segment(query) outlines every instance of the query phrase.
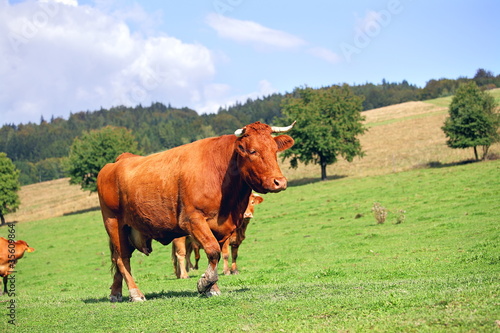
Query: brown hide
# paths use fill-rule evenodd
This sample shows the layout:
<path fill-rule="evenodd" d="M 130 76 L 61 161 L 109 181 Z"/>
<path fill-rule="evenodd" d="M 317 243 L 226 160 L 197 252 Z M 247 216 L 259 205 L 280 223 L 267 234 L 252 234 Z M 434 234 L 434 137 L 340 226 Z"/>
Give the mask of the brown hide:
<path fill-rule="evenodd" d="M 13 272 L 18 260 L 22 258 L 25 252 L 31 252 L 35 251 L 33 248 L 29 247 L 27 243 L 23 240 L 13 241 L 9 242 L 6 238 L 0 237 L 0 277 L 3 277 L 3 285 L 4 283 L 3 291 L 7 294 L 7 277 Z"/>
<path fill-rule="evenodd" d="M 287 183 L 278 166 L 276 153 L 293 146 L 293 139 L 285 134 L 272 138 L 270 126 L 258 122 L 246 126 L 241 137 L 230 135 L 205 139 L 145 157 L 123 154 L 113 163 L 107 164 L 98 175 L 97 184 L 103 218 L 110 240 L 114 263 L 118 269 L 113 282 L 111 296 L 112 300 L 121 300 L 121 277 L 125 278 L 132 300 L 144 300 L 144 296 L 139 290 L 130 274 L 129 259 L 135 248 L 150 253 L 150 240 L 154 239 L 166 245 L 175 238 L 190 234 L 202 245 L 209 259 L 210 264 L 203 278 L 197 283 L 200 293 L 209 292 L 217 280 L 216 266 L 220 256 L 220 242 L 224 242 L 236 228 L 237 221 L 241 220 L 252 189 L 259 193 L 276 192 L 286 189 Z"/>

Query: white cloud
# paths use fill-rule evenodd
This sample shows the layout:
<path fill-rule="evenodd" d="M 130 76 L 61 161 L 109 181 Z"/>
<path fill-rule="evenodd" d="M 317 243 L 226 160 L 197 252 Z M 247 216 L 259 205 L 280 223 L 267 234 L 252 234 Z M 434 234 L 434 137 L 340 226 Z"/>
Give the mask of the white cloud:
<path fill-rule="evenodd" d="M 200 98 L 204 98 L 204 86 L 212 80 L 215 74 L 213 55 L 209 49 L 199 44 L 189 44 L 170 36 L 132 33 L 123 18 L 104 13 L 92 7 L 79 5 L 75 0 L 59 0 L 55 2 L 37 2 L 29 1 L 13 5 L 5 1 L 0 2 L 0 35 L 7 38 L 0 38 L 0 78 L 0 124 L 37 121 L 41 115 L 66 115 L 71 111 L 92 110 L 122 104 L 127 105 L 148 104 L 153 101 L 163 101 L 178 106 L 187 106 L 200 102 Z M 138 11 L 140 21 L 145 20 L 143 11 Z M 132 19 L 129 12 L 127 19 Z"/>
<path fill-rule="evenodd" d="M 277 92 L 277 88 L 276 90 L 269 81 L 264 79 L 259 81 L 255 91 L 247 94 L 237 95 L 230 96 L 231 92 L 231 87 L 223 84 L 214 84 L 207 86 L 204 92 L 206 97 L 206 99 L 203 104 L 198 105 L 196 109 L 201 113 L 214 113 L 218 111 L 220 107 L 229 107 L 239 102 L 243 103 L 249 99 L 256 99 L 261 97 L 270 95 Z"/>
<path fill-rule="evenodd" d="M 49 2 L 57 3 L 70 6 L 78 6 L 78 1 L 76 0 L 39 0 L 40 3 L 51 3 Z"/>
<path fill-rule="evenodd" d="M 314 56 L 321 59 L 333 64 L 338 64 L 342 59 L 338 54 L 328 49 L 320 47 L 313 47 L 308 50 L 309 53 Z"/>
<path fill-rule="evenodd" d="M 283 48 L 294 48 L 302 46 L 307 43 L 304 40 L 289 33 L 269 28 L 252 21 L 239 20 L 223 16 L 223 15 L 212 13 L 207 16 L 206 20 L 209 26 L 216 30 L 221 37 L 244 43 L 249 43 L 260 46 Z"/>

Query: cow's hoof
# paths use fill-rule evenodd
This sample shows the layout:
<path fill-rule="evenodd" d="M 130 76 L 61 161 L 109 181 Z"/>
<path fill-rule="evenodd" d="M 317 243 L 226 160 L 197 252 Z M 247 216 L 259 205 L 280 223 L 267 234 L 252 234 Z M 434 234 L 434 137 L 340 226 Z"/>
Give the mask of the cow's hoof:
<path fill-rule="evenodd" d="M 204 294 L 208 297 L 216 296 L 220 296 L 221 294 L 221 292 L 216 283 Z"/>
<path fill-rule="evenodd" d="M 233 275 L 238 275 L 239 273 L 239 271 L 237 270 L 232 270 L 231 273 Z"/>
<path fill-rule="evenodd" d="M 229 271 L 223 271 L 223 274 L 225 275 L 229 275 L 232 273 Z"/>
<path fill-rule="evenodd" d="M 116 295 L 110 295 L 110 302 L 114 303 L 115 302 L 122 302 L 123 298 L 122 299 L 122 295 L 123 294 L 119 293 Z"/>
<path fill-rule="evenodd" d="M 213 296 L 217 296 L 220 295 L 220 291 L 216 284 L 216 281 L 209 281 L 209 280 L 205 278 L 205 274 L 203 274 L 201 278 L 198 280 L 197 287 L 199 294 L 202 295 L 209 297 Z"/>
<path fill-rule="evenodd" d="M 138 290 L 140 289 L 132 289 L 130 290 L 129 291 L 129 301 L 132 302 L 142 302 L 146 300 L 145 296 Z"/>

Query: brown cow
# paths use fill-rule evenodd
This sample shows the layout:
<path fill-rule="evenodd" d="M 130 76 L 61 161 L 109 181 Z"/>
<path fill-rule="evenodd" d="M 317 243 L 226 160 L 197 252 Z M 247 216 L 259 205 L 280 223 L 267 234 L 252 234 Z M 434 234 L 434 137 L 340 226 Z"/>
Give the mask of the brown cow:
<path fill-rule="evenodd" d="M 242 220 L 239 225 L 236 229 L 234 233 L 227 239 L 222 248 L 222 254 L 224 262 L 224 267 L 223 271 L 225 275 L 234 274 L 239 274 L 236 261 L 238 256 L 238 251 L 239 247 L 243 241 L 246 237 L 245 233 L 248 225 L 250 221 L 253 217 L 254 209 L 255 205 L 260 203 L 264 200 L 260 195 L 252 194 L 249 200 L 249 203 Z M 229 246 L 231 246 L 231 255 L 232 261 L 231 268 L 229 268 Z"/>
<path fill-rule="evenodd" d="M 128 156 L 103 167 L 97 178 L 98 193 L 105 227 L 110 239 L 110 245 L 115 273 L 111 287 L 110 301 L 119 301 L 122 297 L 122 282 L 124 278 L 128 287 L 130 301 L 142 301 L 146 299 L 131 275 L 130 258 L 135 248 L 148 255 L 151 251 L 151 240 L 155 239 L 164 245 L 169 244 L 173 239 L 190 234 L 203 246 L 209 261 L 208 268 L 197 283 L 198 293 L 208 295 L 219 295 L 217 265 L 220 258 L 221 246 L 234 231 L 246 208 L 252 190 L 261 193 L 278 192 L 287 188 L 287 180 L 282 174 L 277 162 L 277 152 L 287 149 L 293 145 L 293 139 L 287 135 L 274 136 L 270 134 L 289 131 L 294 124 L 284 128 L 270 126 L 257 122 L 236 131 L 234 135 L 228 135 L 204 139 L 163 152 L 147 156 Z"/>
<path fill-rule="evenodd" d="M 238 249 L 245 238 L 245 234 L 248 224 L 253 216 L 255 205 L 261 203 L 264 199 L 257 194 L 252 193 L 249 200 L 247 208 L 244 213 L 243 218 L 239 223 L 235 231 L 224 243 L 222 247 L 222 255 L 224 263 L 223 269 L 224 275 L 235 274 L 239 274 L 236 261 L 238 256 Z M 189 277 L 188 273 L 190 269 L 198 269 L 199 254 L 200 246 L 191 236 L 186 236 L 175 239 L 172 243 L 172 260 L 176 277 L 182 279 L 190 278 Z M 193 266 L 190 260 L 191 252 L 195 251 L 195 265 Z M 231 268 L 229 268 L 229 246 L 231 246 L 231 253 L 232 261 Z"/>
<path fill-rule="evenodd" d="M 25 252 L 32 252 L 35 250 L 27 245 L 29 244 L 22 240 L 15 241 L 0 237 L 0 276 L 3 277 L 3 292 L 8 294 L 7 285 L 8 279 L 8 275 L 12 274 L 17 263 L 18 259 L 22 258 Z"/>

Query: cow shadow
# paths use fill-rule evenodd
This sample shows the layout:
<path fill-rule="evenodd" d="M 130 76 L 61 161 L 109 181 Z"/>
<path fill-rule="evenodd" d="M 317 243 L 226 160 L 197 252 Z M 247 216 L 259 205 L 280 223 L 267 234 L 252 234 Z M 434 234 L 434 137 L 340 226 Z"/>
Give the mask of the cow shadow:
<path fill-rule="evenodd" d="M 181 298 L 188 297 L 190 298 L 199 297 L 198 292 L 194 291 L 163 291 L 159 292 L 153 292 L 145 294 L 146 300 L 162 299 L 169 298 Z M 87 304 L 104 303 L 110 303 L 109 296 L 105 297 L 97 298 L 92 298 L 82 299 L 83 303 Z M 128 295 L 124 295 L 122 303 L 128 303 Z"/>
<path fill-rule="evenodd" d="M 146 300 L 162 299 L 169 298 L 207 298 L 201 295 L 196 291 L 162 291 L 160 292 L 153 292 L 145 294 Z M 109 297 L 103 297 L 99 298 L 92 298 L 82 299 L 83 303 L 87 304 L 104 303 L 110 303 Z M 250 290 L 249 288 L 241 288 L 234 290 L 226 291 L 227 294 L 238 293 L 246 292 Z M 128 296 L 123 296 L 123 303 L 128 303 Z"/>

